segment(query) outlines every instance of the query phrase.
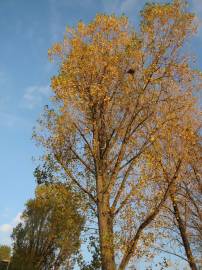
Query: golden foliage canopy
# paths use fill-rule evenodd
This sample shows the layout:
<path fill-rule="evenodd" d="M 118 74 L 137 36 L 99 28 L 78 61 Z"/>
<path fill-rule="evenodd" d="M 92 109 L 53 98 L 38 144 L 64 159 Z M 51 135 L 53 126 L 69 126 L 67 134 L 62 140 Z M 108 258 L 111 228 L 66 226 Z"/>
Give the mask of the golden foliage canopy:
<path fill-rule="evenodd" d="M 191 158 L 192 149 L 196 143 L 200 122 L 196 98 L 194 93 L 201 88 L 201 72 L 192 68 L 190 58 L 183 52 L 183 46 L 187 39 L 196 31 L 195 16 L 187 11 L 184 1 L 177 1 L 167 4 L 147 4 L 141 13 L 140 31 L 136 31 L 125 16 L 118 17 L 114 15 L 98 14 L 88 25 L 81 22 L 74 28 L 68 28 L 62 42 L 55 44 L 49 52 L 49 57 L 59 59 L 59 70 L 57 75 L 52 78 L 51 84 L 53 91 L 53 109 L 47 109 L 41 122 L 46 131 L 38 135 L 38 139 L 46 148 L 48 153 L 61 167 L 69 180 L 87 196 L 95 211 L 98 218 L 103 269 L 116 269 L 114 257 L 116 252 L 122 255 L 118 269 L 124 269 L 133 256 L 142 254 L 146 250 L 136 243 L 142 239 L 143 244 L 149 236 L 144 230 L 154 219 L 167 199 L 174 182 L 180 180 Z"/>

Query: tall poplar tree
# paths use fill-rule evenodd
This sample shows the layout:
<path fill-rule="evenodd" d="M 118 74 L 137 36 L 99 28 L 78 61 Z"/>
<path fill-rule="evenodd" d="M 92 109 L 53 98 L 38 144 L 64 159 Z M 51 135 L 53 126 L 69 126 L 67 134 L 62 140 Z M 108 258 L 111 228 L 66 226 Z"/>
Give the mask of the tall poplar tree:
<path fill-rule="evenodd" d="M 125 16 L 118 17 L 114 15 L 99 14 L 87 25 L 80 21 L 75 28 L 68 28 L 63 41 L 55 44 L 49 52 L 50 59 L 54 57 L 59 61 L 59 70 L 57 75 L 52 78 L 53 102 L 51 108 L 47 107 L 43 117 L 40 121 L 42 129 L 36 135 L 37 139 L 46 149 L 46 154 L 59 165 L 69 182 L 85 195 L 98 220 L 99 238 L 102 266 L 102 270 L 123 270 L 136 258 L 143 255 L 154 238 L 151 228 L 155 219 L 169 196 L 171 190 L 180 177 L 184 162 L 189 158 L 190 149 L 196 138 L 195 134 L 198 127 L 196 101 L 194 97 L 194 92 L 201 87 L 201 73 L 193 69 L 189 59 L 184 53 L 183 44 L 197 30 L 194 22 L 195 16 L 187 11 L 184 1 L 175 0 L 166 4 L 146 4 L 141 13 L 140 31 L 136 31 Z"/>

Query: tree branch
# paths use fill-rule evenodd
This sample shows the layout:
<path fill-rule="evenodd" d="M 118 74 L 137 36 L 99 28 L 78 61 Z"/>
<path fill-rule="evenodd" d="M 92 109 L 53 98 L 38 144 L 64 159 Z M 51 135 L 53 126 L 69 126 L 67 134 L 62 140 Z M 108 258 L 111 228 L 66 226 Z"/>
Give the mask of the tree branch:
<path fill-rule="evenodd" d="M 118 269 L 120 270 L 124 270 L 126 266 L 131 258 L 135 248 L 143 230 L 151 223 L 158 214 L 161 208 L 165 202 L 169 195 L 171 187 L 172 187 L 176 180 L 181 166 L 181 161 L 180 159 L 177 165 L 175 173 L 172 178 L 168 183 L 169 183 L 167 188 L 165 192 L 163 197 L 158 205 L 154 211 L 149 215 L 147 217 L 144 222 L 140 225 L 135 235 L 132 240 L 128 243 L 126 251 L 121 261 L 120 265 Z"/>
<path fill-rule="evenodd" d="M 173 252 L 167 251 L 163 249 L 155 247 L 155 249 L 163 252 L 168 254 L 173 255 L 180 258 L 181 259 L 187 262 L 188 262 L 188 260 L 182 256 L 179 255 Z"/>
<path fill-rule="evenodd" d="M 94 169 L 91 169 L 89 165 L 82 159 L 76 151 L 71 148 L 73 147 L 70 147 L 71 150 L 76 157 L 85 167 L 85 168 L 95 176 L 95 171 L 92 170 Z"/>
<path fill-rule="evenodd" d="M 57 161 L 61 166 L 67 175 L 81 190 L 83 192 L 88 195 L 91 200 L 96 204 L 97 204 L 97 200 L 95 198 L 87 189 L 82 186 L 72 174 L 70 170 L 68 170 L 64 163 L 63 163 L 57 155 L 55 155 L 55 157 Z"/>

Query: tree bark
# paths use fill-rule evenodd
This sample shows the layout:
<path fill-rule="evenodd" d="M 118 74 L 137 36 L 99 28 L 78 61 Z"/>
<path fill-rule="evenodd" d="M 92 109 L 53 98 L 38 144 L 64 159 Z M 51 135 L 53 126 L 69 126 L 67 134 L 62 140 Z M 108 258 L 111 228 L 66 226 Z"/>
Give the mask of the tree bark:
<path fill-rule="evenodd" d="M 98 203 L 98 218 L 99 230 L 100 244 L 101 254 L 102 266 L 102 270 L 114 270 L 116 269 L 114 252 L 113 233 L 113 218 L 110 212 L 109 203 L 109 198 L 108 194 L 101 194 L 103 195 L 99 196 Z"/>
<path fill-rule="evenodd" d="M 104 106 L 102 102 L 95 110 L 92 114 L 94 119 L 93 118 L 94 125 L 93 130 L 93 149 L 95 157 L 96 173 L 96 181 L 97 201 L 98 221 L 100 244 L 101 260 L 102 270 L 116 270 L 115 258 L 114 251 L 114 245 L 113 241 L 114 237 L 113 232 L 113 215 L 111 214 L 110 203 L 110 197 L 108 185 L 109 185 L 109 178 L 106 172 L 107 164 L 106 159 L 103 158 L 103 149 L 105 149 L 106 141 L 106 130 L 105 125 L 106 125 L 104 117 Z"/>
<path fill-rule="evenodd" d="M 173 194 L 171 194 L 171 198 L 173 206 L 174 212 L 174 214 L 176 218 L 178 226 L 178 230 L 179 229 L 183 244 L 190 268 L 193 270 L 197 270 L 197 267 L 195 262 L 194 259 L 190 245 L 186 232 L 186 228 L 184 223 L 181 217 L 179 208 L 177 203 Z"/>

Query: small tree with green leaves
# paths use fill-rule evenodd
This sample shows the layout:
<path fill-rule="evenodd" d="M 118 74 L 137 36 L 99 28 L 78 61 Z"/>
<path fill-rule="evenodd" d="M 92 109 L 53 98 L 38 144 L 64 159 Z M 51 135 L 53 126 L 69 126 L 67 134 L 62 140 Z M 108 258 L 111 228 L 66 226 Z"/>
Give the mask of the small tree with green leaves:
<path fill-rule="evenodd" d="M 9 246 L 5 245 L 0 245 L 0 261 L 5 261 L 3 260 L 8 261 L 10 260 L 11 252 L 11 248 Z"/>
<path fill-rule="evenodd" d="M 71 191 L 70 188 L 61 184 L 51 184 L 49 185 L 41 185 L 36 189 L 35 198 L 30 200 L 27 202 L 25 211 L 23 212 L 22 219 L 23 220 L 13 231 L 12 237 L 14 241 L 13 251 L 13 255 L 10 269 L 15 270 L 19 270 L 19 265 L 21 270 L 38 270 L 59 269 L 62 265 L 64 269 L 71 269 L 73 264 L 73 258 L 79 249 L 80 247 L 80 235 L 84 222 L 84 217 L 80 214 L 79 207 L 79 199 L 78 195 Z"/>

